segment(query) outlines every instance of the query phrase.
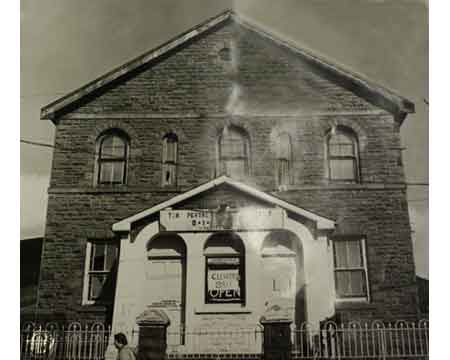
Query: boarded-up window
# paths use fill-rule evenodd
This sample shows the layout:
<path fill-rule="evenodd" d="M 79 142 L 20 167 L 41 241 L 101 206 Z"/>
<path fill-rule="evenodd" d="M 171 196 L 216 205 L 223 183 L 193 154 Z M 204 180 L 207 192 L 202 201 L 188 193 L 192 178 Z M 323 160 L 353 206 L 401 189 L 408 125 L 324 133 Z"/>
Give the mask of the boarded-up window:
<path fill-rule="evenodd" d="M 242 129 L 230 126 L 225 128 L 218 140 L 218 164 L 217 166 L 219 174 L 225 174 L 236 179 L 241 179 L 247 177 L 249 170 L 249 141 L 246 132 Z"/>

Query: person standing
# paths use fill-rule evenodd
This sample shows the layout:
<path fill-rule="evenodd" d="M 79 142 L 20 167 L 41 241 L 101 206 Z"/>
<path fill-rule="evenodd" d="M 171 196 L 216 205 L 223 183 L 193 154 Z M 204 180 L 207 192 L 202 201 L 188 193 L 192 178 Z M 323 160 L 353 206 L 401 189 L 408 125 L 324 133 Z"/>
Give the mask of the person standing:
<path fill-rule="evenodd" d="M 126 337 L 124 333 L 118 333 L 114 335 L 114 344 L 117 349 L 118 349 L 117 360 L 136 360 L 136 357 L 132 349 L 128 346 L 128 342 Z"/>

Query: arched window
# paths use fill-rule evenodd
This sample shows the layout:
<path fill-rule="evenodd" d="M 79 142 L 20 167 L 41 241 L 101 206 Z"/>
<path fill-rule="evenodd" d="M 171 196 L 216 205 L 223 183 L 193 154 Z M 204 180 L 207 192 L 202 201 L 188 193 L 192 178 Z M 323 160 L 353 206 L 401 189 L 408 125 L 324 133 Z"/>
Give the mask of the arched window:
<path fill-rule="evenodd" d="M 245 178 L 249 172 L 250 161 L 249 163 L 250 152 L 249 139 L 247 134 L 243 129 L 233 126 L 226 126 L 224 129 L 218 140 L 218 162 L 217 166 L 218 170 L 218 174 L 224 174 L 237 179 Z"/>
<path fill-rule="evenodd" d="M 356 135 L 349 129 L 338 127 L 329 132 L 327 139 L 328 176 L 329 180 L 336 181 L 358 182 L 359 180 L 358 142 Z"/>
<path fill-rule="evenodd" d="M 162 185 L 167 186 L 176 185 L 177 171 L 177 150 L 178 138 L 176 134 L 172 133 L 168 133 L 163 137 L 162 148 Z"/>
<path fill-rule="evenodd" d="M 205 303 L 236 303 L 245 304 L 245 252 L 243 242 L 237 234 L 229 232 L 224 233 L 217 233 L 211 236 L 207 241 L 204 250 L 206 268 Z"/>
<path fill-rule="evenodd" d="M 282 132 L 284 133 L 279 134 L 276 140 L 275 144 L 275 148 L 277 176 L 277 183 L 279 186 L 291 184 L 291 176 L 292 158 L 291 141 L 290 137 L 288 133 Z"/>
<path fill-rule="evenodd" d="M 118 184 L 124 184 L 126 181 L 127 159 L 128 153 L 128 144 L 129 142 L 127 136 L 118 130 L 110 130 L 101 136 L 98 140 L 97 183 L 100 184 L 109 184 L 113 185 Z"/>

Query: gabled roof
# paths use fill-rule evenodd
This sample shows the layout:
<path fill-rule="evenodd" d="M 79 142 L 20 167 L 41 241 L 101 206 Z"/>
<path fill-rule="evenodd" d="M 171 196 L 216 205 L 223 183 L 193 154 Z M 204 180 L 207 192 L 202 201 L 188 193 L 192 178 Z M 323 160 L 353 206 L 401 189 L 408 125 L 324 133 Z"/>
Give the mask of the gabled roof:
<path fill-rule="evenodd" d="M 113 224 L 112 231 L 130 231 L 131 224 L 144 218 L 152 215 L 162 210 L 173 206 L 178 203 L 221 185 L 228 185 L 238 190 L 254 197 L 258 199 L 279 207 L 292 213 L 308 219 L 314 222 L 319 230 L 332 230 L 335 226 L 335 221 L 321 216 L 292 204 L 240 182 L 234 180 L 226 176 L 221 176 L 181 194 L 125 219 Z"/>
<path fill-rule="evenodd" d="M 45 106 L 41 110 L 41 119 L 48 119 L 55 121 L 63 110 L 75 106 L 78 101 L 106 87 L 173 50 L 180 47 L 187 42 L 195 39 L 212 28 L 231 20 L 293 52 L 316 68 L 347 87 L 356 94 L 374 103 L 384 109 L 394 114 L 396 119 L 401 123 L 408 113 L 414 113 L 414 103 L 386 88 L 355 73 L 311 53 L 277 37 L 269 32 L 236 15 L 233 11 L 228 10 L 196 26 L 152 50 L 143 54 L 70 93 Z"/>

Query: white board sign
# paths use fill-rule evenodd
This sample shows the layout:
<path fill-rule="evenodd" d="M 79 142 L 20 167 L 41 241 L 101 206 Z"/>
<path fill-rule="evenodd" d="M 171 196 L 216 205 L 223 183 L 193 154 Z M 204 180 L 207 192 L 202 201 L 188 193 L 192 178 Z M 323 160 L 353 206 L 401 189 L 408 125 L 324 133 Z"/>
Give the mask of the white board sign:
<path fill-rule="evenodd" d="M 167 231 L 203 231 L 226 230 L 252 230 L 279 229 L 284 227 L 285 210 L 277 208 L 242 208 L 238 210 L 229 210 L 220 212 L 212 210 L 162 210 L 160 213 L 160 225 Z"/>

